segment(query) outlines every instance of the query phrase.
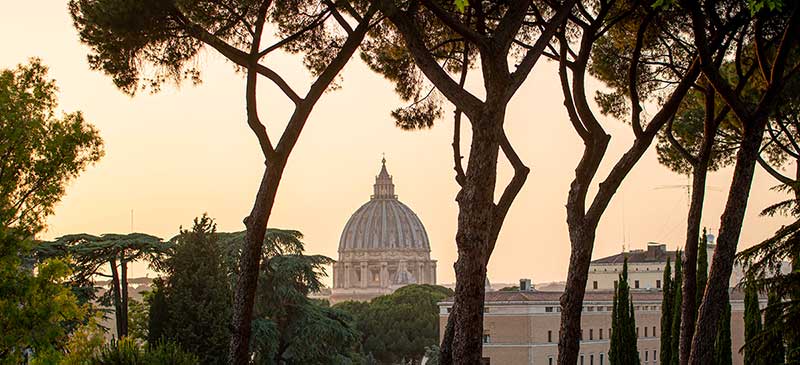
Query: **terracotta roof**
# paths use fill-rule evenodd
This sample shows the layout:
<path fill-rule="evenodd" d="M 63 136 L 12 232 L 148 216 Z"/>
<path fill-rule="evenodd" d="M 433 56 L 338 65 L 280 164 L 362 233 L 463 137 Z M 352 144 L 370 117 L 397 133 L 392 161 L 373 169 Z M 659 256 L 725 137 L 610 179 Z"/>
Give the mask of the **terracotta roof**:
<path fill-rule="evenodd" d="M 626 255 L 629 263 L 653 263 L 666 262 L 668 256 L 671 262 L 675 262 L 676 251 L 666 251 L 666 244 L 649 243 L 646 250 L 633 250 L 598 259 L 591 262 L 593 264 L 622 264 Z"/>
<path fill-rule="evenodd" d="M 490 303 L 515 302 L 559 302 L 561 296 L 564 292 L 556 291 L 541 291 L 534 290 L 530 291 L 498 291 L 486 292 L 485 297 L 485 302 Z M 642 301 L 657 302 L 662 300 L 662 292 L 658 290 L 632 290 L 633 301 Z M 584 298 L 584 302 L 612 302 L 614 293 L 611 289 L 606 291 L 586 291 Z M 738 289 L 732 289 L 730 294 L 731 300 L 743 300 L 744 296 L 743 292 Z M 452 303 L 454 298 L 450 297 L 439 304 Z"/>

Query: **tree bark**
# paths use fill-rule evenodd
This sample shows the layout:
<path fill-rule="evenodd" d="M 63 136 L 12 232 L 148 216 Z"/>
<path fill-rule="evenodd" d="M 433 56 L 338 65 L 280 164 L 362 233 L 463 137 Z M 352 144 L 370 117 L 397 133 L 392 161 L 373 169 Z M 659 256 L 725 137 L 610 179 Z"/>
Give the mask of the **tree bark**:
<path fill-rule="evenodd" d="M 119 273 L 117 267 L 117 259 L 112 259 L 109 263 L 112 277 L 111 284 L 112 295 L 112 299 L 115 311 L 115 321 L 117 328 L 117 340 L 121 339 L 127 335 L 127 333 L 123 332 L 122 318 L 121 314 L 122 312 L 121 303 L 120 282 Z"/>
<path fill-rule="evenodd" d="M 459 257 L 454 267 L 457 279 L 453 312 L 458 320 L 453 323 L 452 356 L 455 364 L 478 364 L 482 357 L 483 311 L 485 294 L 486 269 L 491 250 L 494 245 L 492 232 L 496 225 L 494 197 L 497 171 L 497 163 L 504 111 L 486 107 L 483 112 L 480 119 L 473 122 L 473 135 L 464 185 L 456 197 L 459 206 L 458 227 L 456 237 Z M 501 109 L 506 108 L 503 102 Z"/>
<path fill-rule="evenodd" d="M 128 296 L 127 263 L 124 250 L 122 250 L 120 258 L 120 283 L 119 283 L 121 291 L 121 309 L 120 313 L 122 328 L 121 332 L 124 336 L 128 336 Z"/>
<path fill-rule="evenodd" d="M 710 274 L 696 323 L 688 363 L 693 365 L 708 364 L 713 360 L 715 336 L 718 322 L 728 287 L 742 224 L 746 209 L 756 162 L 758 156 L 766 120 L 766 115 L 752 121 L 752 128 L 746 128 L 741 146 L 737 156 L 734 174 L 724 211 L 721 220 L 719 235 L 711 266 Z"/>
<path fill-rule="evenodd" d="M 691 344 L 697 312 L 696 303 L 697 289 L 697 261 L 701 219 L 704 202 L 706 181 L 712 151 L 719 124 L 716 116 L 714 107 L 715 93 L 709 84 L 705 93 L 705 111 L 703 140 L 695 163 L 692 170 L 692 194 L 687 219 L 687 230 L 684 251 L 685 263 L 683 267 L 683 284 L 682 293 L 683 301 L 681 311 L 682 318 L 680 331 L 679 360 L 682 365 L 687 364 L 691 350 Z"/>
<path fill-rule="evenodd" d="M 231 364 L 242 365 L 249 363 L 249 347 L 251 332 L 252 317 L 263 243 L 267 225 L 285 164 L 284 159 L 267 165 L 257 193 L 254 205 L 249 216 L 243 220 L 246 227 L 245 241 L 242 249 L 234 302 L 232 325 L 233 329 L 231 338 L 230 353 Z"/>

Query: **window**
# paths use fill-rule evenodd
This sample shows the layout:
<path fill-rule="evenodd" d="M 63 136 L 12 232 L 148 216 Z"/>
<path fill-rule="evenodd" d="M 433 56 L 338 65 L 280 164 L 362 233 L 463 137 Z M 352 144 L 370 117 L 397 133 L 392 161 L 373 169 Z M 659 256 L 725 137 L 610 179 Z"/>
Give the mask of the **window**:
<path fill-rule="evenodd" d="M 650 360 L 648 358 L 649 352 L 645 350 L 644 352 L 645 358 L 645 360 L 646 362 Z"/>
<path fill-rule="evenodd" d="M 593 340 L 593 329 L 590 329 L 589 332 L 589 340 Z"/>
<path fill-rule="evenodd" d="M 584 365 L 584 356 L 582 353 L 580 356 L 580 365 Z"/>
<path fill-rule="evenodd" d="M 661 289 L 661 280 L 656 280 L 656 288 Z"/>
<path fill-rule="evenodd" d="M 583 331 L 581 328 L 580 335 L 580 341 L 583 341 Z"/>
<path fill-rule="evenodd" d="M 640 288 L 640 284 L 639 280 L 635 280 L 635 288 L 638 289 Z"/>
<path fill-rule="evenodd" d="M 644 331 L 645 331 L 644 337 L 648 337 L 648 327 L 644 327 Z"/>
<path fill-rule="evenodd" d="M 599 365 L 604 365 L 604 355 L 605 354 L 601 353 L 599 355 Z"/>
<path fill-rule="evenodd" d="M 483 336 L 483 343 L 485 344 L 489 344 L 491 341 L 490 334 L 488 333 L 484 333 Z"/>
<path fill-rule="evenodd" d="M 653 326 L 652 329 L 652 336 L 655 337 L 657 332 L 656 331 L 656 326 Z"/>
<path fill-rule="evenodd" d="M 550 330 L 549 329 L 547 334 L 548 342 L 552 342 L 552 331 Z"/>
<path fill-rule="evenodd" d="M 639 335 L 639 327 L 637 327 L 636 330 L 636 336 L 638 339 Z"/>
<path fill-rule="evenodd" d="M 548 358 L 548 365 L 553 365 L 554 361 L 553 357 L 551 356 L 549 357 Z"/>
<path fill-rule="evenodd" d="M 599 330 L 599 339 L 602 340 L 603 338 L 603 330 L 601 327 Z"/>
<path fill-rule="evenodd" d="M 547 313 L 553 312 L 553 307 L 549 306 L 545 308 L 545 312 L 549 312 Z"/>
<path fill-rule="evenodd" d="M 594 354 L 590 354 L 590 358 L 589 365 L 594 365 Z"/>
<path fill-rule="evenodd" d="M 589 312 L 593 312 L 595 308 L 594 306 L 591 306 L 587 307 Z"/>
<path fill-rule="evenodd" d="M 598 288 L 598 283 L 597 281 L 593 281 L 593 289 L 597 290 Z"/>

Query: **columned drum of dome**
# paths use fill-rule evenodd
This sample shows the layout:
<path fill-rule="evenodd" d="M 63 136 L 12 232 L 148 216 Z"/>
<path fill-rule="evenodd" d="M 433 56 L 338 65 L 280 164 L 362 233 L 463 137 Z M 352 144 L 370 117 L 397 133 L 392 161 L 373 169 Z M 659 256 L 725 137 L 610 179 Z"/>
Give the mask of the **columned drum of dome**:
<path fill-rule="evenodd" d="M 409 207 L 398 200 L 393 181 L 386 168 L 386 160 L 383 158 L 380 172 L 376 177 L 372 195 L 369 201 L 356 210 L 347 222 L 341 234 L 338 251 L 339 257 L 333 268 L 333 286 L 331 302 L 338 302 L 346 300 L 368 300 L 378 296 L 388 294 L 400 287 L 410 284 L 436 284 L 436 261 L 430 259 L 430 242 L 424 226 L 419 218 Z"/>

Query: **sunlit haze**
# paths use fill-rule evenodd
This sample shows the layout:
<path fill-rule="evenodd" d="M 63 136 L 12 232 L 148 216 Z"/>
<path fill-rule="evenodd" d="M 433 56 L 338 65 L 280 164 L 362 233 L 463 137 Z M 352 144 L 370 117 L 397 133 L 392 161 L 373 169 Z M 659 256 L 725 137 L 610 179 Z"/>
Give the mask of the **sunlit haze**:
<path fill-rule="evenodd" d="M 58 84 L 61 111 L 84 111 L 86 119 L 98 128 L 105 143 L 106 157 L 71 182 L 41 238 L 48 239 L 71 233 L 126 233 L 132 230 L 170 238 L 204 212 L 214 218 L 220 231 L 244 231 L 242 219 L 249 213 L 264 166 L 258 143 L 245 121 L 244 79 L 228 61 L 208 50 L 199 59 L 203 82 L 199 85 L 166 86 L 159 94 L 140 93 L 131 98 L 115 88 L 109 76 L 90 70 L 86 58 L 89 48 L 80 44 L 65 3 L 56 7 L 51 0 L 5 2 L 0 17 L 0 32 L 7 35 L 25 32 L 25 37 L 4 36 L 0 68 L 11 68 L 31 57 L 40 57 Z M 401 104 L 390 82 L 371 71 L 357 58 L 344 69 L 339 89 L 326 94 L 317 105 L 289 161 L 269 225 L 303 231 L 308 252 L 335 257 L 340 234 L 349 216 L 369 199 L 383 152 L 400 200 L 412 208 L 422 220 L 430 238 L 433 259 L 438 260 L 438 282 L 451 284 L 455 279 L 452 265 L 456 257 L 455 237 L 457 212 L 452 154 L 452 107 L 432 129 L 410 132 L 397 129 L 388 112 Z M 554 63 L 541 62 L 509 105 L 505 129 L 524 162 L 533 170 L 510 211 L 489 264 L 489 277 L 492 282 L 512 282 L 524 277 L 540 282 L 564 280 L 570 252 L 564 204 L 583 145 L 567 120 Z M 600 223 L 593 258 L 619 253 L 623 246 L 642 249 L 648 241 L 663 242 L 673 249 L 684 242 L 687 206 L 686 178 L 659 165 L 652 147 L 625 181 Z M 768 237 L 788 219 L 760 217 L 758 211 L 782 197 L 768 189 L 777 183 L 758 168 L 738 248 L 748 247 Z M 262 79 L 259 93 L 260 114 L 275 141 L 292 107 L 282 93 Z M 710 174 L 702 224 L 716 234 L 732 172 L 730 168 Z M 607 117 L 603 122 L 613 139 L 599 176 L 603 176 L 633 139 L 628 125 Z M 310 82 L 298 56 L 278 55 L 266 61 L 274 64 L 297 90 L 305 90 Z M 498 196 L 512 173 L 509 164 L 501 162 Z M 481 94 L 481 82 L 476 77 L 469 82 L 475 94 Z M 138 265 L 132 276 L 144 276 L 147 268 Z"/>

